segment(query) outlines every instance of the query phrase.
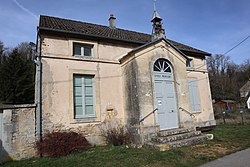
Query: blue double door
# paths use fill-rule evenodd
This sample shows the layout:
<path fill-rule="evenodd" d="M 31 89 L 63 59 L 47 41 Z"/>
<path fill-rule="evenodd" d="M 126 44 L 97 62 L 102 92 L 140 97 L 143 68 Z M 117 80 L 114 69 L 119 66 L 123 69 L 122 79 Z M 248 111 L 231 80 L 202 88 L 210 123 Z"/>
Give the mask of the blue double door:
<path fill-rule="evenodd" d="M 178 122 L 177 104 L 175 88 L 172 76 L 171 74 L 161 73 L 163 74 L 157 73 L 159 74 L 155 74 L 155 79 L 154 83 L 155 87 L 155 91 L 156 99 L 155 99 L 158 110 L 157 111 L 157 121 L 160 126 L 160 130 L 164 130 L 177 128 L 179 127 Z"/>

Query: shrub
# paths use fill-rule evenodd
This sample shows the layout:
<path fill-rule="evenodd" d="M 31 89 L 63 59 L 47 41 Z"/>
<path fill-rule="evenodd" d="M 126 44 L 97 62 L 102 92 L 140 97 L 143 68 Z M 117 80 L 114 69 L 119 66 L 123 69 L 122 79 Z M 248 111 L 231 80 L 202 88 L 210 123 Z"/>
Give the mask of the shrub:
<path fill-rule="evenodd" d="M 85 137 L 75 132 L 53 132 L 49 133 L 43 138 L 41 142 L 37 142 L 36 145 L 36 146 L 38 150 L 38 154 L 43 156 L 54 157 L 64 156 L 75 151 L 80 151 L 88 149 L 90 146 L 89 142 L 87 141 Z"/>
<path fill-rule="evenodd" d="M 131 134 L 130 134 L 125 126 L 121 124 L 121 122 L 117 119 L 113 119 L 115 118 L 107 120 L 102 124 L 101 129 L 101 134 L 105 139 L 108 144 L 113 144 L 111 145 L 117 146 L 125 144 L 129 144 L 131 141 Z"/>

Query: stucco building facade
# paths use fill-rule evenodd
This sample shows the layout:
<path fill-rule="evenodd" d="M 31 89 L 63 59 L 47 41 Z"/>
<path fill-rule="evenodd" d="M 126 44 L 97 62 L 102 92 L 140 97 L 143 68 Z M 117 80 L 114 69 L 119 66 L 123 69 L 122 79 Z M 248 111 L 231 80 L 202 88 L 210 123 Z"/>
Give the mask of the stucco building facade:
<path fill-rule="evenodd" d="M 160 130 L 166 130 L 187 127 L 207 127 L 215 125 L 206 61 L 206 57 L 211 54 L 180 43 L 165 38 L 163 27 L 157 27 L 157 23 L 161 23 L 160 17 L 154 13 L 153 24 L 153 35 L 120 29 L 115 26 L 115 18 L 111 14 L 109 26 L 105 26 L 41 15 L 38 29 L 37 42 L 38 59 L 40 63 L 37 69 L 37 89 L 38 111 L 41 115 L 40 131 L 42 135 L 54 130 L 72 130 L 81 133 L 87 137 L 91 143 L 101 143 L 99 132 L 100 125 L 111 116 L 121 120 L 123 124 L 136 129 L 139 134 L 142 127 Z"/>

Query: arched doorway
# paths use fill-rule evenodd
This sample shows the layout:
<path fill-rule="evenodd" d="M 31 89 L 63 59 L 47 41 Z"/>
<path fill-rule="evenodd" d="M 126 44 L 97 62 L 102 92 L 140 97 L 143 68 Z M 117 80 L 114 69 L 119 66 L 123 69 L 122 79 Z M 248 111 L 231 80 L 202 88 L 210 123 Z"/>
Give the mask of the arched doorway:
<path fill-rule="evenodd" d="M 155 95 L 155 99 L 158 110 L 157 113 L 158 121 L 157 121 L 160 126 L 160 130 L 164 130 L 169 129 L 178 128 L 178 122 L 177 105 L 175 87 L 174 83 L 173 70 L 171 67 L 170 63 L 165 59 L 161 59 L 163 58 L 157 60 L 154 64 L 153 71 L 154 69 L 154 79 Z"/>

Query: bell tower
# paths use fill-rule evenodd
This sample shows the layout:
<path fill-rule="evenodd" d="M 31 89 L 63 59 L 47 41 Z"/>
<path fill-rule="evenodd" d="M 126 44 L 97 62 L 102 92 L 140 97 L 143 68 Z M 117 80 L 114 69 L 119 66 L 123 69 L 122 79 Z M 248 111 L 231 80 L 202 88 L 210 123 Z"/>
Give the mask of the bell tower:
<path fill-rule="evenodd" d="M 161 20 L 162 22 L 162 18 L 159 15 L 156 9 L 156 0 L 154 0 L 154 10 L 153 17 L 151 21 L 153 26 L 152 33 L 152 41 L 162 38 L 166 38 L 165 35 L 165 31 L 164 29 Z"/>

